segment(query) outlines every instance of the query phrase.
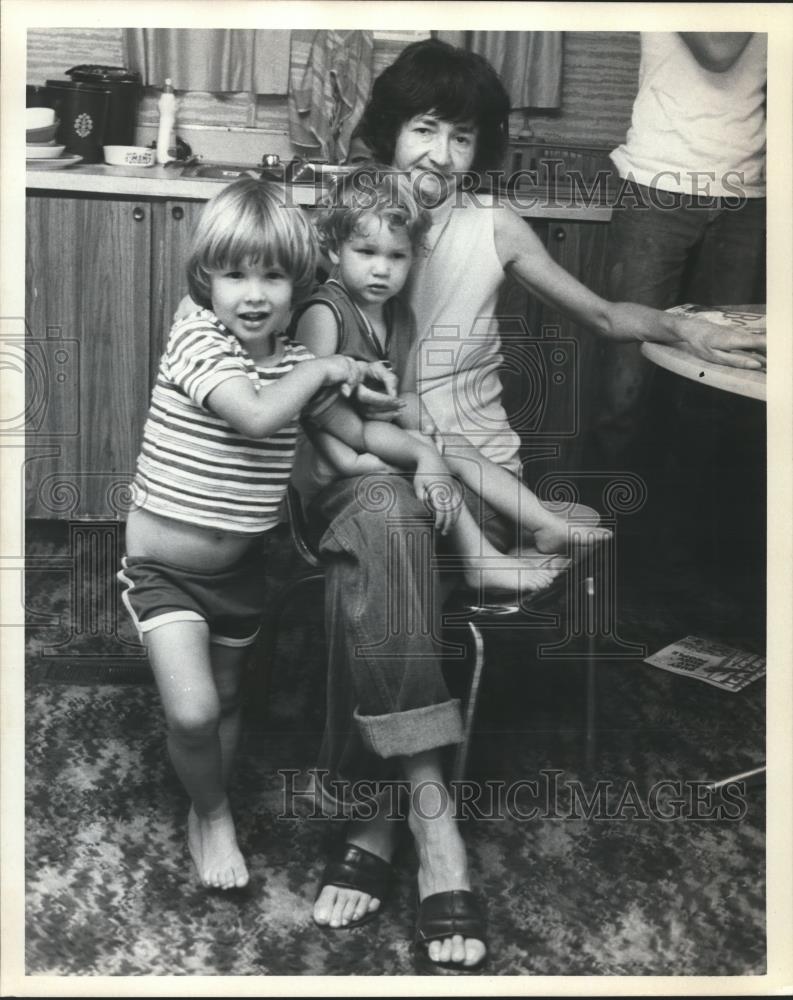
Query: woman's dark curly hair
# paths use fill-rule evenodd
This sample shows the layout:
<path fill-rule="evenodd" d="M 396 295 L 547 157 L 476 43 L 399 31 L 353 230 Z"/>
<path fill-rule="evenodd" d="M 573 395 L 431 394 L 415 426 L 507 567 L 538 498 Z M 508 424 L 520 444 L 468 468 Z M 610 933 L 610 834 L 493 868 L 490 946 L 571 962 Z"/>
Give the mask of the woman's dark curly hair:
<path fill-rule="evenodd" d="M 457 48 L 439 40 L 429 39 L 410 44 L 375 80 L 370 98 L 354 134 L 370 148 L 375 159 L 392 165 L 397 137 L 404 123 L 416 116 L 430 112 L 444 120 L 456 123 L 473 122 L 478 130 L 475 158 L 471 168 L 476 172 L 502 167 L 508 140 L 509 97 L 500 79 L 490 63 L 482 56 Z"/>

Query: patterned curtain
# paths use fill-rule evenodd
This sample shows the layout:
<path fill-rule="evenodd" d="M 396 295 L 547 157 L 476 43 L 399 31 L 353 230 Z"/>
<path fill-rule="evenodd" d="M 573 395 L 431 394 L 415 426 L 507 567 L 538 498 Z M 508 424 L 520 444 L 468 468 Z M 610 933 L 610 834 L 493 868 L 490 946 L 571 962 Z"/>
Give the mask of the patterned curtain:
<path fill-rule="evenodd" d="M 307 157 L 314 156 L 334 162 L 342 162 L 348 154 L 351 135 L 368 99 L 371 85 L 374 41 L 372 31 L 297 30 L 292 32 L 289 98 L 290 137 L 293 144 L 302 149 Z"/>
<path fill-rule="evenodd" d="M 512 109 L 542 108 L 558 108 L 561 104 L 562 66 L 562 32 L 476 31 L 433 31 L 433 36 L 454 45 L 482 55 L 490 61 L 501 78 L 510 96 Z"/>
<path fill-rule="evenodd" d="M 198 29 L 123 29 L 123 39 L 126 66 L 141 73 L 144 85 L 162 87 L 166 78 L 170 78 L 175 89 L 218 93 L 227 92 L 250 92 L 256 94 L 286 94 L 288 89 L 290 44 L 291 32 L 286 30 Z"/>

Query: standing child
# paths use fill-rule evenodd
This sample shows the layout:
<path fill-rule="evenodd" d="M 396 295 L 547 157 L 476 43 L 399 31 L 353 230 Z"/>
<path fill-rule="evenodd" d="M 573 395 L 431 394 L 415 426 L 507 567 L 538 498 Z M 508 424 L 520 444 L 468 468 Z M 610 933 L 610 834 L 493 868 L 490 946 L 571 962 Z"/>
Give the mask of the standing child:
<path fill-rule="evenodd" d="M 349 392 L 367 368 L 338 355 L 317 359 L 285 335 L 293 298 L 307 294 L 314 280 L 316 254 L 314 237 L 300 210 L 286 207 L 279 189 L 246 178 L 228 186 L 206 205 L 195 232 L 186 272 L 192 297 L 201 308 L 173 325 L 155 384 L 133 487 L 133 507 L 126 525 L 127 554 L 118 575 L 124 586 L 123 599 L 145 644 L 165 711 L 170 759 L 191 800 L 188 822 L 188 847 L 204 886 L 226 889 L 245 886 L 249 875 L 238 845 L 226 790 L 240 731 L 240 680 L 246 653 L 255 639 L 265 602 L 261 536 L 275 525 L 294 459 L 297 417 L 322 386 L 338 386 Z"/>
<path fill-rule="evenodd" d="M 430 225 L 430 214 L 417 205 L 407 179 L 386 167 L 369 164 L 339 178 L 316 222 L 320 244 L 336 268 L 330 279 L 296 311 L 293 321 L 294 337 L 318 355 L 342 353 L 360 360 L 388 362 L 392 358 L 398 371 L 404 372 L 403 386 L 411 387 L 411 351 L 415 338 L 415 321 L 409 305 L 400 297 L 415 252 Z M 489 461 L 460 435 L 441 434 L 413 391 L 401 395 L 402 414 L 396 420 L 415 444 L 442 452 L 445 465 L 473 492 L 513 523 L 531 531 L 538 552 L 551 556 L 568 551 L 570 523 L 547 509 L 515 475 Z M 343 442 L 348 435 L 352 412 L 346 406 L 325 410 L 320 418 L 309 422 L 312 440 L 320 454 L 307 461 L 301 453 L 295 474 L 302 497 L 309 497 L 338 475 L 355 476 L 383 469 L 383 461 L 401 467 L 400 457 L 385 440 L 382 421 L 365 423 L 358 452 Z M 544 588 L 558 572 L 533 562 L 503 554 L 485 538 L 472 514 L 461 504 L 454 521 L 445 525 L 453 547 L 462 558 L 464 576 L 469 585 L 497 591 L 531 591 Z M 591 525 L 579 536 L 589 543 L 609 536 L 608 530 Z M 424 477 L 424 487 L 439 484 Z M 421 497 L 421 478 L 416 480 Z"/>

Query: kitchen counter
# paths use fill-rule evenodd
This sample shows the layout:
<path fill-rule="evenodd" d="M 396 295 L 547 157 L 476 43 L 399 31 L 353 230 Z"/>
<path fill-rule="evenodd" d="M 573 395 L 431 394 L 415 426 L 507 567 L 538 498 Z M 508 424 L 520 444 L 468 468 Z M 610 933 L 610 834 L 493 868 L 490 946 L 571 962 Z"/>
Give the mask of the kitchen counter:
<path fill-rule="evenodd" d="M 35 168 L 26 170 L 26 190 L 39 190 L 101 194 L 111 196 L 124 195 L 143 198 L 165 198 L 207 200 L 217 192 L 224 182 L 212 179 L 188 177 L 181 177 L 182 168 L 157 165 L 150 167 L 120 167 L 101 164 L 80 164 L 76 166 L 53 170 Z M 295 197 L 297 204 L 311 204 L 314 200 L 312 187 L 306 185 L 303 193 L 309 196 L 305 201 Z"/>
<path fill-rule="evenodd" d="M 26 170 L 26 190 L 96 194 L 111 196 L 206 200 L 214 195 L 225 182 L 221 180 L 181 176 L 179 167 L 154 166 L 148 168 L 118 167 L 101 164 L 81 164 L 76 166 L 53 170 L 35 168 Z M 546 187 L 519 188 L 513 196 L 504 198 L 524 218 L 563 220 L 582 222 L 607 222 L 611 216 L 611 209 L 605 204 L 589 204 L 569 188 L 558 187 L 553 195 Z M 294 204 L 308 206 L 316 203 L 319 189 L 312 184 L 296 184 L 289 187 Z"/>

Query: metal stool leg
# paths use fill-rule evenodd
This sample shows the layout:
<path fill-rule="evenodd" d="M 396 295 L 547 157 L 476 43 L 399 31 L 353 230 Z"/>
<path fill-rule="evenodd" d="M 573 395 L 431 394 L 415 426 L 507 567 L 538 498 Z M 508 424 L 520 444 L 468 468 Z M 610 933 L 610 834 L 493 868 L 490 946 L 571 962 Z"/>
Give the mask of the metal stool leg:
<path fill-rule="evenodd" d="M 464 777 L 470 745 L 470 741 L 477 704 L 484 663 L 484 645 L 481 632 L 474 622 L 468 621 L 468 627 L 472 637 L 475 661 L 473 666 L 471 682 L 464 715 L 463 740 L 459 745 L 455 754 L 451 777 L 453 781 L 460 781 Z"/>
<path fill-rule="evenodd" d="M 587 771 L 592 771 L 594 767 L 596 748 L 596 684 L 595 653 L 595 587 L 593 577 L 589 576 L 585 580 L 586 621 L 587 635 L 586 686 L 586 720 L 585 743 L 585 764 Z"/>

